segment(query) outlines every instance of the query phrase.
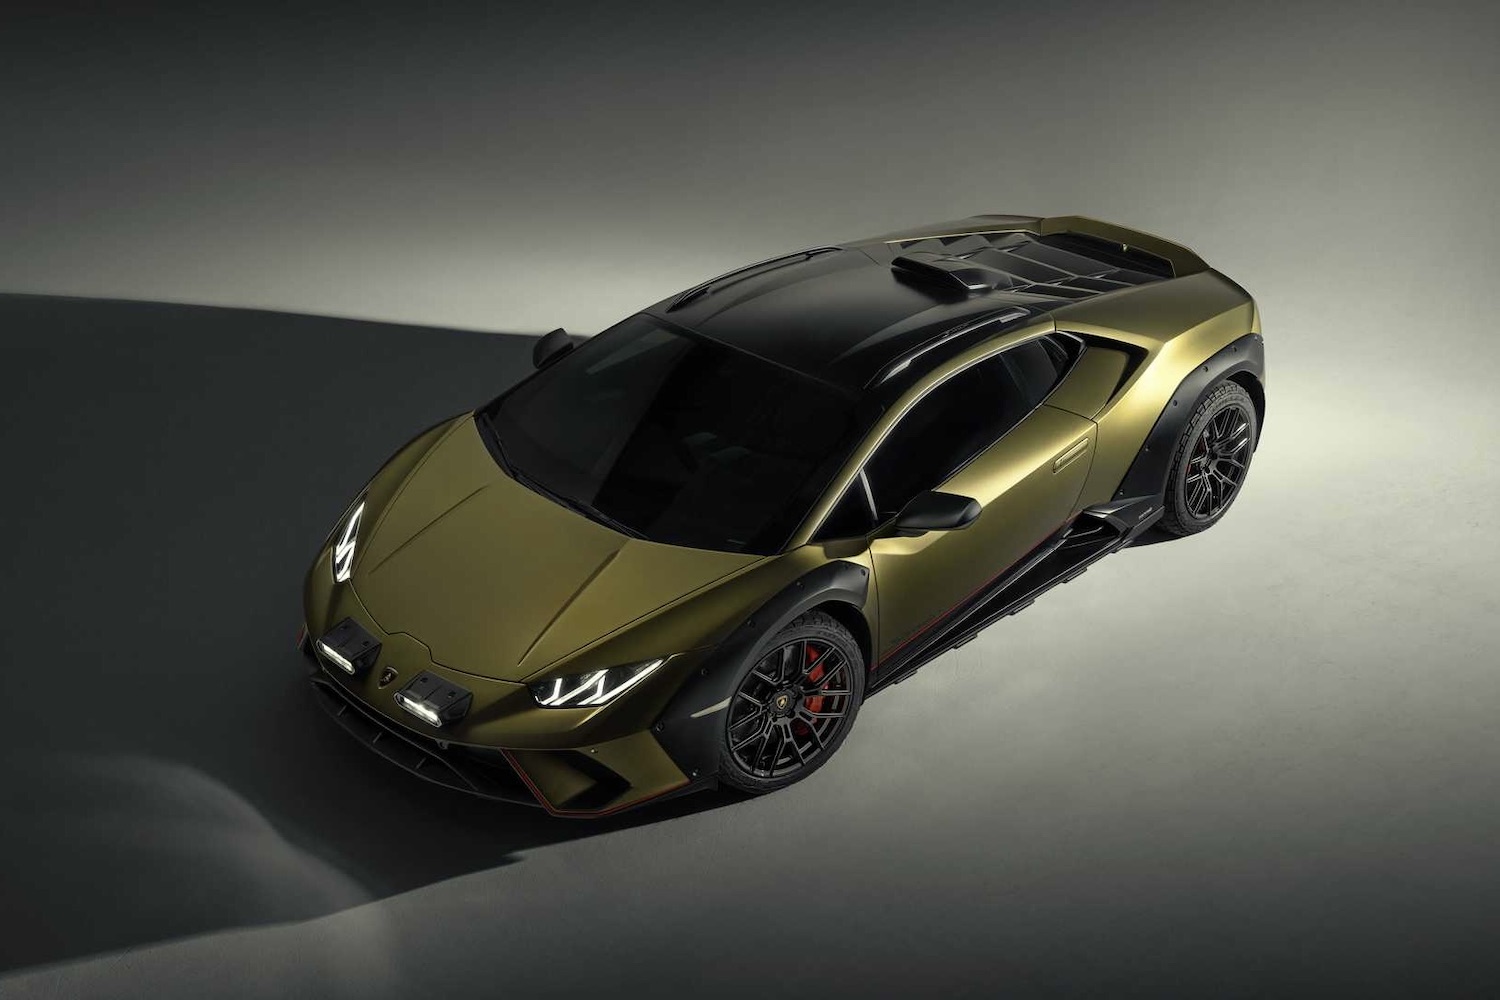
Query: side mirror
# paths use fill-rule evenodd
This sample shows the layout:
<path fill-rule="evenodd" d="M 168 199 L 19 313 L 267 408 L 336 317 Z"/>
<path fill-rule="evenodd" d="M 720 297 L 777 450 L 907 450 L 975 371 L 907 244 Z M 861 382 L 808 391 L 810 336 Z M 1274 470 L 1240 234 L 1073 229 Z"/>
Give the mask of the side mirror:
<path fill-rule="evenodd" d="M 893 524 L 894 532 L 900 535 L 915 536 L 931 531 L 945 531 L 965 528 L 979 517 L 981 510 L 979 503 L 973 499 L 953 494 L 931 491 L 926 491 L 914 497 L 897 516 Z"/>
<path fill-rule="evenodd" d="M 540 369 L 556 360 L 574 348 L 574 342 L 564 329 L 559 328 L 551 331 L 538 340 L 534 346 L 533 353 L 534 368 Z"/>

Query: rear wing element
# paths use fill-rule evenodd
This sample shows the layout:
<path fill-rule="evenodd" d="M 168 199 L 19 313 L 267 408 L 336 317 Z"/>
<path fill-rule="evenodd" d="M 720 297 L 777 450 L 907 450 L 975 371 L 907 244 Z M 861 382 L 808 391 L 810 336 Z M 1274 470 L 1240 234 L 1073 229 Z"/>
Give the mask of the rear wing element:
<path fill-rule="evenodd" d="M 1133 248 L 1153 254 L 1169 262 L 1176 278 L 1209 270 L 1207 263 L 1186 247 L 1151 234 L 1083 216 L 1060 216 L 1040 219 L 1037 225 L 1039 235 L 1070 233 L 1089 236 L 1119 244 L 1122 252 Z"/>

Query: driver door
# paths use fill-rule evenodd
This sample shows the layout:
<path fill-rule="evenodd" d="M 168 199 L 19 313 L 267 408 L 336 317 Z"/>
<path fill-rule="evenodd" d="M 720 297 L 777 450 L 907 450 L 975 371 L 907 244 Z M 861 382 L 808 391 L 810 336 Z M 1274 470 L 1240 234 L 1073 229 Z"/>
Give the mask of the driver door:
<path fill-rule="evenodd" d="M 964 529 L 928 532 L 914 537 L 878 536 L 870 544 L 878 605 L 877 664 L 899 657 L 947 613 L 1010 568 L 1073 516 L 1091 461 L 1097 427 L 1088 419 L 1040 404 L 1072 360 L 1041 337 L 979 361 L 934 387 L 904 414 L 863 468 L 850 493 L 862 493 L 874 524 L 886 525 L 917 493 L 932 489 L 974 498 L 982 507 L 980 516 Z"/>

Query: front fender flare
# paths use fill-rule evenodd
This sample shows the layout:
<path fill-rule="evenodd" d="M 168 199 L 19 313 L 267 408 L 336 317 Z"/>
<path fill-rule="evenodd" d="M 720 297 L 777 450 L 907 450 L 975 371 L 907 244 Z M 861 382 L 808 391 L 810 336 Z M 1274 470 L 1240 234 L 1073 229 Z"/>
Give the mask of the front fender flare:
<path fill-rule="evenodd" d="M 705 656 L 698 670 L 684 683 L 655 722 L 653 730 L 660 745 L 691 780 L 703 780 L 716 773 L 718 765 L 718 729 L 737 680 L 740 666 L 759 657 L 778 633 L 801 614 L 821 604 L 837 600 L 863 609 L 869 593 L 869 569 L 857 563 L 839 560 L 818 567 L 782 588 Z"/>

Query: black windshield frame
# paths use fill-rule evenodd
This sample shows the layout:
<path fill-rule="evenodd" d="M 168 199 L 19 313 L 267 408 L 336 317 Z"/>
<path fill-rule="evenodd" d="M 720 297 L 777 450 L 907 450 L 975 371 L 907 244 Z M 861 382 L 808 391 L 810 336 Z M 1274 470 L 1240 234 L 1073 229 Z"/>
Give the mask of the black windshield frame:
<path fill-rule="evenodd" d="M 769 360 L 648 313 L 640 313 L 586 341 L 476 411 L 476 425 L 497 462 L 522 485 L 626 535 L 693 548 L 766 555 L 782 551 L 883 409 L 864 395 Z M 652 362 L 661 366 L 660 383 L 630 385 L 632 376 L 650 381 Z M 627 366 L 652 351 L 660 352 L 652 361 L 637 361 L 638 377 Z M 695 421 L 704 428 L 683 438 L 680 433 Z M 626 388 L 611 392 L 610 377 L 616 377 Z M 613 420 L 609 406 L 623 407 L 624 416 Z M 597 373 L 613 367 L 618 375 Z"/>

